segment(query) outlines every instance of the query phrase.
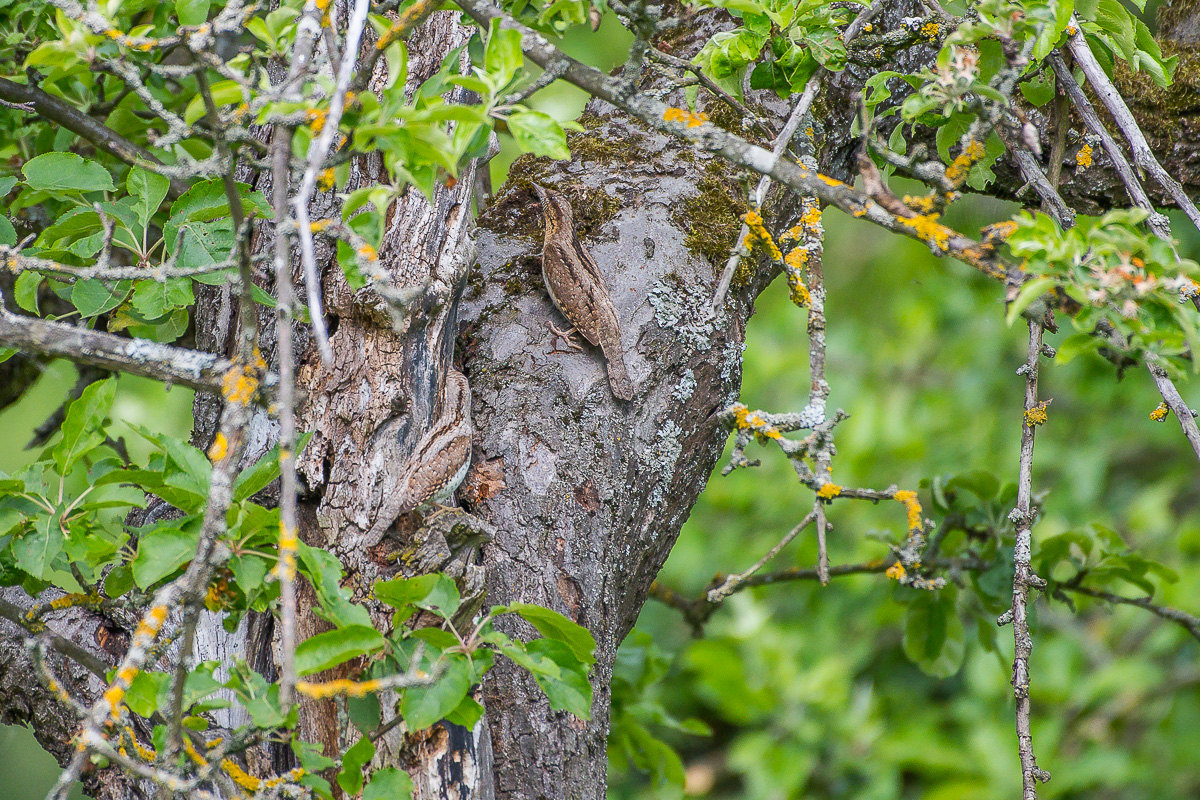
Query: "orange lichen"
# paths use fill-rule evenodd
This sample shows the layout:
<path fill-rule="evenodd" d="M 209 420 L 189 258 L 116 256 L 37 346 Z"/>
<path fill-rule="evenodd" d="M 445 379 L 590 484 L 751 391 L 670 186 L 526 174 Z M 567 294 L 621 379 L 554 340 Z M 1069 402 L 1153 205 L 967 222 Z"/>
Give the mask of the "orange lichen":
<path fill-rule="evenodd" d="M 671 107 L 664 112 L 663 117 L 665 121 L 685 124 L 689 128 L 699 127 L 708 121 L 708 115 L 704 113 L 697 114 L 685 109 Z"/>
<path fill-rule="evenodd" d="M 368 244 L 364 244 L 357 248 L 356 252 L 359 257 L 369 261 L 374 261 L 378 259 L 378 254 L 374 247 Z"/>

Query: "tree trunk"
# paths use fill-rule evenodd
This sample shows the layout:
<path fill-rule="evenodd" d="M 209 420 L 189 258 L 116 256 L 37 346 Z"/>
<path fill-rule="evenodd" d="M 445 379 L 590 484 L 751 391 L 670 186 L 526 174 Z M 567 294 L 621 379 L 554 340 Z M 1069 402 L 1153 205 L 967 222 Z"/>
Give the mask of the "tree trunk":
<path fill-rule="evenodd" d="M 401 286 L 430 285 L 405 331 L 395 332 L 368 290 L 352 292 L 326 249 L 322 292 L 332 335 L 333 365 L 322 367 L 302 325 L 296 329 L 303 397 L 297 427 L 316 433 L 300 457 L 302 539 L 339 555 L 360 600 L 375 580 L 398 572 L 386 556 L 407 547 L 423 554 L 412 570 L 444 569 L 458 579 L 465 596 L 486 588 L 487 605 L 521 601 L 549 606 L 591 630 L 598 643 L 592 718 L 586 722 L 552 710 L 530 676 L 500 658 L 482 688 L 487 718 L 472 732 L 444 725 L 417 742 L 395 734 L 378 745 L 377 764 L 399 764 L 413 773 L 421 797 L 603 798 L 610 681 L 615 655 L 717 459 L 725 438 L 716 415 L 738 397 L 744 334 L 754 298 L 775 275 L 768 269 L 743 268 L 722 311 L 710 312 L 715 284 L 744 211 L 744 179 L 718 160 L 633 123 L 603 103 L 592 103 L 584 132 L 572 138 L 573 161 L 558 163 L 522 158 L 473 231 L 472 192 L 478 166 L 469 165 L 453 188 L 440 188 L 431 204 L 413 191 L 395 206 L 381 258 Z M 470 510 L 499 531 L 479 557 L 451 542 L 416 541 L 406 528 L 378 542 L 367 537 L 382 497 L 384 465 L 402 462 L 429 425 L 444 374 L 456 362 L 471 378 L 475 426 L 475 469 L 502 476 L 503 489 L 477 498 Z M 540 274 L 541 224 L 531 185 L 556 187 L 573 203 L 582 241 L 595 257 L 612 293 L 635 395 L 627 404 L 612 397 L 599 349 L 556 351 L 547 323 L 565 324 L 547 297 Z M 19 629 L 0 619 L 0 682 L 13 689 L 0 697 L 0 720 L 34 724 L 41 743 L 63 761 L 76 723 L 36 678 Z M 1146 77 L 1122 77 L 1135 106 L 1183 109 L 1147 132 L 1164 164 L 1190 191 L 1197 188 L 1195 55 L 1183 51 L 1178 83 L 1164 98 L 1145 89 Z M 822 171 L 850 178 L 857 139 L 849 136 L 849 118 L 868 72 L 852 67 L 829 81 L 823 103 Z M 470 37 L 454 11 L 433 15 L 410 39 L 409 87 L 414 87 L 438 69 L 444 55 Z M 273 668 L 273 627 L 261 618 L 231 637 L 212 619 L 202 628 L 196 660 L 240 654 L 268 674 Z M 235 336 L 233 303 L 227 289 L 204 288 L 197 303 L 196 341 L 202 349 L 228 353 Z M 1104 162 L 1085 174 L 1064 171 L 1066 201 L 1083 209 L 1123 204 Z M 52 615 L 50 626 L 113 665 L 101 634 L 116 625 L 82 609 Z M 302 708 L 301 729 L 306 739 L 347 745 L 332 703 L 309 703 Z M 688 34 L 673 34 L 674 54 L 688 58 L 724 17 L 720 11 L 688 16 Z M 91 774 L 87 791 L 104 799 L 143 797 L 140 788 L 111 768 Z M 1196 40 L 1196 2 L 1176 3 L 1162 31 L 1182 45 Z M 49 661 L 75 695 L 93 696 L 103 685 L 80 668 L 52 656 Z M 194 442 L 203 448 L 212 437 L 220 401 L 198 394 Z M 275 429 L 264 413 L 258 415 L 245 458 L 250 463 L 271 446 Z M 919 45 L 896 55 L 892 69 L 915 71 L 932 61 L 933 47 Z M 350 189 L 378 181 L 383 168 L 373 157 L 359 157 Z M 1001 162 L 992 193 L 1012 197 L 1024 183 Z M 300 594 L 301 639 L 322 629 L 307 596 Z M 917 11 L 915 2 L 888 10 L 878 22 L 884 30 Z M 263 354 L 274 358 L 273 314 L 262 311 Z M 768 208 L 768 225 L 785 222 L 793 205 L 790 199 Z M 497 625 L 511 636 L 529 637 L 533 628 L 506 617 Z M 332 196 L 314 200 L 313 219 L 338 213 Z M 263 769 L 285 765 L 287 754 L 263 752 Z M 30 598 L 10 587 L 2 598 L 27 608 Z M 262 228 L 258 247 L 269 248 L 270 229 Z M 787 110 L 756 96 L 782 119 Z M 271 194 L 268 174 L 256 186 Z"/>

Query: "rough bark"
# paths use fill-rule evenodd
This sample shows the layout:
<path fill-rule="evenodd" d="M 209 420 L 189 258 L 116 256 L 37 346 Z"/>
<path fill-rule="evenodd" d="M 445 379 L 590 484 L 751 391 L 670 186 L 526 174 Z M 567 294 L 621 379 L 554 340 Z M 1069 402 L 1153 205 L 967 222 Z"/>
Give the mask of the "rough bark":
<path fill-rule="evenodd" d="M 432 290 L 407 331 L 393 332 L 368 292 L 350 292 L 327 250 L 323 293 L 331 323 L 334 366 L 322 368 L 297 327 L 301 388 L 307 399 L 298 425 L 318 432 L 299 460 L 302 480 L 301 536 L 338 554 L 361 596 L 375 579 L 396 573 L 385 555 L 405 547 L 422 550 L 421 566 L 449 568 L 470 589 L 484 579 L 468 551 L 446 542 L 415 541 L 404 526 L 380 543 L 365 540 L 382 488 L 377 479 L 387 463 L 403 459 L 431 419 L 435 394 L 457 341 L 459 361 L 472 381 L 477 461 L 503 474 L 505 489 L 472 508 L 501 532 L 484 550 L 488 604 L 518 600 L 548 605 L 589 628 L 598 641 L 592 720 L 585 722 L 551 711 L 533 680 L 501 659 L 483 687 L 487 721 L 472 733 L 446 726 L 417 741 L 389 738 L 376 758 L 413 769 L 422 797 L 475 795 L 508 798 L 603 797 L 610 679 L 616 648 L 637 617 L 648 590 L 720 453 L 724 437 L 714 415 L 737 397 L 744 333 L 754 298 L 773 275 L 767 270 L 749 271 L 718 318 L 706 311 L 723 258 L 704 235 L 734 219 L 740 194 L 730 170 L 594 104 L 588 131 L 573 140 L 573 162 L 519 162 L 471 240 L 471 170 L 431 203 L 412 195 L 397 205 L 381 255 L 402 285 L 432 280 Z M 613 399 L 600 352 L 555 353 L 546 322 L 563 323 L 545 293 L 539 273 L 540 226 L 530 180 L 558 187 L 574 202 L 583 237 L 612 290 L 636 397 L 628 404 Z M 1122 84 L 1136 109 L 1158 121 L 1146 131 L 1164 165 L 1193 193 L 1200 188 L 1197 116 L 1200 106 L 1195 56 L 1184 51 L 1176 86 L 1164 93 L 1146 92 L 1144 75 Z M 16 688 L 0 697 L 0 720 L 33 724 L 43 745 L 61 760 L 69 756 L 75 721 L 37 681 L 17 628 L 0 620 L 0 684 Z M 857 140 L 849 136 L 849 119 L 868 71 L 852 68 L 830 80 L 818 116 L 823 122 L 822 171 L 848 177 Z M 410 41 L 410 84 L 421 82 L 465 35 L 453 13 L 436 14 Z M 212 625 L 197 658 L 239 652 L 270 672 L 272 627 L 258 619 L 232 637 Z M 197 303 L 196 346 L 227 355 L 235 316 L 228 290 L 212 289 Z M 1082 175 L 1064 169 L 1064 195 L 1083 210 L 1123 203 L 1103 162 Z M 1195 44 L 1197 2 L 1174 3 L 1164 19 L 1164 49 Z M 53 628 L 90 647 L 104 621 L 87 611 L 71 610 L 54 617 Z M 302 728 L 310 739 L 336 742 L 343 734 L 328 706 L 306 708 Z M 139 797 L 139 789 L 111 769 L 92 774 L 88 791 L 101 798 Z M 197 395 L 195 441 L 203 447 L 212 435 L 219 408 L 212 396 Z M 85 698 L 101 687 L 80 666 L 56 663 L 65 682 Z M 920 45 L 895 55 L 890 68 L 916 71 L 932 59 L 934 48 Z M 246 457 L 253 460 L 270 446 L 273 426 L 260 414 Z M 674 53 L 684 56 L 713 13 L 688 17 L 690 35 L 676 36 Z M 993 193 L 1012 197 L 1024 183 L 1001 164 Z M 377 180 L 379 164 L 369 157 L 355 163 L 359 186 Z M 320 626 L 303 596 L 301 639 Z M 273 316 L 263 312 L 263 352 L 271 359 Z M 915 2 L 890 9 L 880 25 L 918 12 Z M 533 635 L 521 622 L 503 622 L 509 635 Z M 333 210 L 331 197 L 321 196 L 313 218 Z M 787 204 L 777 204 L 771 219 L 787 218 Z M 3 596 L 16 603 L 23 593 L 12 587 Z"/>

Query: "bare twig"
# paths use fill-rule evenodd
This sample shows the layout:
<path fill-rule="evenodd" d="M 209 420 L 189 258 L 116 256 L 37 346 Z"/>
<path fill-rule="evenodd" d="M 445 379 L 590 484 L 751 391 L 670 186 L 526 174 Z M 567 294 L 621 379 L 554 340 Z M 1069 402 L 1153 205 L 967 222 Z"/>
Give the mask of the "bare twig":
<path fill-rule="evenodd" d="M 1179 624 L 1193 637 L 1200 641 L 1200 617 L 1188 613 L 1180 610 L 1152 603 L 1148 598 L 1130 598 L 1103 590 L 1069 584 L 1059 585 L 1061 589 L 1085 595 L 1112 603 L 1135 606 L 1146 610 L 1162 618 Z"/>
<path fill-rule="evenodd" d="M 705 596 L 709 604 L 719 604 L 726 598 L 738 590 L 741 584 L 756 573 L 798 535 L 802 531 L 817 518 L 818 511 L 813 510 L 792 529 L 758 561 L 748 569 L 743 572 L 727 576 L 721 584 L 707 591 Z"/>
<path fill-rule="evenodd" d="M 800 98 L 782 129 L 772 142 L 772 157 L 777 160 L 786 152 L 801 122 L 808 112 L 824 80 L 825 70 L 821 67 L 810 77 Z M 724 303 L 734 274 L 743 258 L 749 255 L 745 245 L 750 228 L 744 223 L 739 232 L 737 242 L 718 282 L 712 305 L 715 314 Z M 844 42 L 848 43 L 861 32 L 867 24 L 883 6 L 882 0 L 874 0 L 870 6 L 861 12 L 847 28 L 842 37 Z M 753 206 L 758 209 L 764 200 L 771 183 L 770 176 L 764 174 L 757 185 L 753 197 Z"/>
<path fill-rule="evenodd" d="M 314 336 L 322 359 L 326 366 L 331 366 L 334 358 L 322 309 L 320 273 L 317 265 L 308 209 L 319 172 L 339 131 L 340 120 L 345 108 L 346 96 L 355 73 L 360 41 L 369 8 L 369 0 L 356 0 L 349 22 L 343 50 L 344 58 L 339 67 L 336 86 L 319 137 L 310 145 L 306 167 L 292 205 L 298 226 L 310 317 Z"/>
<path fill-rule="evenodd" d="M 1153 178 L 1186 214 L 1195 226 L 1200 230 L 1200 212 L 1179 183 L 1161 166 L 1150 147 L 1136 120 L 1121 94 L 1109 79 L 1088 45 L 1077 17 L 1072 15 L 1071 26 L 1076 33 L 1068 35 L 1067 47 L 1101 101 L 1129 143 L 1136 164 Z M 1075 85 L 1073 78 L 1069 78 L 1068 90 Z M 1054 70 L 1059 74 L 1057 65 Z"/>
<path fill-rule="evenodd" d="M 1042 349 L 1042 324 L 1031 320 L 1029 324 L 1029 342 L 1026 361 L 1019 373 L 1025 376 L 1025 395 L 1019 470 L 1017 503 L 1010 516 L 1016 527 L 1012 613 L 1015 647 L 1012 681 L 1016 703 L 1016 724 L 1024 800 L 1037 800 L 1036 782 L 1049 780 L 1049 774 L 1037 766 L 1032 743 L 1029 688 L 1029 663 L 1032 647 L 1027 615 L 1030 588 L 1043 588 L 1046 584 L 1033 573 L 1031 562 L 1031 529 L 1034 519 L 1032 508 L 1032 472 L 1035 429 L 1040 422 L 1036 414 L 1038 407 L 1038 370 Z"/>

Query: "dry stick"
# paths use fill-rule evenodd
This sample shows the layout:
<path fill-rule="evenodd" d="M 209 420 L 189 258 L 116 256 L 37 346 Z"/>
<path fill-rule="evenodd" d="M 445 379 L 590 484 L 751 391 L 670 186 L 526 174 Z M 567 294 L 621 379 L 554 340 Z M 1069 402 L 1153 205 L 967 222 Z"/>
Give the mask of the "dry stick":
<path fill-rule="evenodd" d="M 1037 767 L 1033 749 L 1030 721 L 1029 666 L 1032 645 L 1027 616 L 1029 589 L 1046 585 L 1031 570 L 1031 530 L 1033 515 L 1031 508 L 1033 452 L 1036 426 L 1030 416 L 1038 404 L 1038 368 L 1042 345 L 1042 324 L 1030 319 L 1027 361 L 1018 372 L 1025 376 L 1025 395 L 1020 458 L 1017 504 L 1010 516 L 1016 526 L 1012 614 L 1015 649 L 1012 678 L 1016 707 L 1016 724 L 1024 800 L 1037 800 L 1036 781 L 1049 781 L 1049 774 Z"/>
<path fill-rule="evenodd" d="M 706 601 L 711 604 L 719 604 L 726 598 L 738 590 L 745 581 L 756 573 L 788 544 L 816 518 L 815 510 L 807 515 L 758 561 L 744 572 L 728 576 L 721 585 L 708 591 L 705 597 Z"/>
<path fill-rule="evenodd" d="M 1138 177 L 1118 144 L 1101 121 L 1092 105 L 1057 52 L 1052 52 L 1046 60 L 1054 70 L 1058 83 L 1065 91 L 1086 125 L 1100 139 L 1101 144 L 1130 195 L 1130 199 L 1138 206 L 1149 211 L 1151 215 L 1148 221 L 1152 231 L 1161 238 L 1171 241 L 1169 222 L 1164 216 L 1156 212 Z"/>
<path fill-rule="evenodd" d="M 11 313 L 0 304 L 0 346 L 16 348 L 24 352 L 52 358 L 62 358 L 80 363 L 155 379 L 169 385 L 176 384 L 214 394 L 220 394 L 224 378 L 235 365 L 232 361 L 209 353 L 166 345 L 142 339 L 131 339 L 103 332 Z M 262 385 L 269 388 L 277 379 L 269 374 Z"/>
<path fill-rule="evenodd" d="M 1152 177 L 1172 198 L 1187 215 L 1196 227 L 1200 230 L 1200 211 L 1187 195 L 1180 184 L 1163 168 L 1154 155 L 1137 122 L 1120 93 L 1109 79 L 1087 44 L 1077 17 L 1073 15 L 1070 24 L 1077 33 L 1068 36 L 1067 46 L 1097 95 L 1129 143 L 1133 153 L 1135 163 Z"/>
<path fill-rule="evenodd" d="M 1147 366 L 1163 398 L 1178 420 L 1186 437 L 1191 445 L 1198 458 L 1200 458 L 1200 429 L 1190 409 L 1180 394 L 1164 368 L 1153 355 L 1148 353 L 1146 360 Z"/>
<path fill-rule="evenodd" d="M 279 419 L 279 459 L 281 474 L 279 553 L 275 573 L 280 582 L 280 706 L 286 710 L 291 707 L 295 678 L 296 600 L 295 594 L 296 552 L 298 531 L 296 497 L 294 358 L 292 329 L 295 299 L 286 226 L 282 224 L 288 209 L 287 197 L 289 181 L 292 131 L 281 124 L 273 131 L 273 203 L 277 222 L 274 246 L 274 260 L 277 301 L 276 331 L 280 378 L 278 393 Z"/>
<path fill-rule="evenodd" d="M 772 159 L 778 161 L 786 151 L 801 121 L 808 111 L 823 82 L 825 71 L 823 67 L 809 78 L 801 97 L 773 144 Z M 716 288 L 712 305 L 713 313 L 717 312 L 725 301 L 732 278 L 744 255 L 748 255 L 745 245 L 750 228 L 743 222 L 734 250 L 727 263 Z M 843 42 L 848 43 L 857 36 L 883 5 L 882 0 L 874 0 L 847 28 L 843 35 Z M 771 178 L 765 174 L 760 180 L 754 192 L 754 207 L 760 207 L 771 184 Z"/>
<path fill-rule="evenodd" d="M 292 204 L 300 235 L 301 251 L 312 328 L 321 358 L 326 366 L 332 366 L 333 355 L 323 314 L 319 270 L 317 266 L 308 208 L 315 187 L 317 176 L 339 131 L 340 119 L 344 110 L 347 93 L 350 89 L 359 53 L 359 44 L 369 10 L 369 0 L 356 0 L 348 25 L 342 61 L 339 67 L 335 89 L 318 139 L 311 143 L 307 156 L 307 164 L 298 190 Z"/>
<path fill-rule="evenodd" d="M 1100 139 L 1105 150 L 1135 203 L 1151 213 L 1148 223 L 1155 234 L 1168 242 L 1172 242 L 1169 225 L 1164 216 L 1156 212 L 1138 177 L 1082 90 L 1077 84 L 1062 58 L 1057 52 L 1052 52 L 1047 58 L 1055 72 L 1059 85 L 1063 87 L 1085 123 Z M 1175 414 L 1196 455 L 1200 459 L 1200 428 L 1177 389 L 1154 355 L 1148 352 L 1144 360 L 1164 400 Z M 1059 219 L 1060 226 L 1068 227 Z"/>
<path fill-rule="evenodd" d="M 1162 618 L 1178 623 L 1188 631 L 1195 639 L 1200 640 L 1200 618 L 1177 609 L 1157 605 L 1150 602 L 1148 598 L 1131 598 L 1105 591 L 1080 586 L 1060 585 L 1061 589 L 1082 594 L 1116 604 L 1130 605 L 1145 609 Z"/>

